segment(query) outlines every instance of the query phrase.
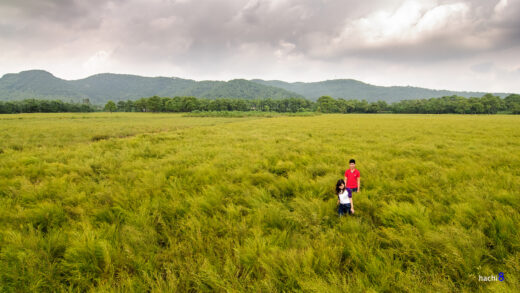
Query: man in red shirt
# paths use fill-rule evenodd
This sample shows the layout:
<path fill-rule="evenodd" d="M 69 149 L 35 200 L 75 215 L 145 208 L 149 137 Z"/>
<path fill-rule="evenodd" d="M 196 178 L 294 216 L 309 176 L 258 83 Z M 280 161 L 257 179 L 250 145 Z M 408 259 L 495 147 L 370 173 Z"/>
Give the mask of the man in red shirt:
<path fill-rule="evenodd" d="M 359 193 L 360 191 L 360 173 L 355 167 L 355 161 L 356 160 L 352 159 L 349 162 L 349 169 L 347 169 L 345 173 L 345 177 L 346 187 L 350 189 L 351 189 L 351 191 Z"/>

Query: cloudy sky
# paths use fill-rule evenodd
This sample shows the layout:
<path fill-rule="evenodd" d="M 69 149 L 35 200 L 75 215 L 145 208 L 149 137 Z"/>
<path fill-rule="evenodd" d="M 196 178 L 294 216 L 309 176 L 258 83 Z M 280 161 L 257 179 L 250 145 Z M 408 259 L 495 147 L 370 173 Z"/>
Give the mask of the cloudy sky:
<path fill-rule="evenodd" d="M 172 76 L 202 80 L 227 80 L 235 78 L 279 79 L 289 81 L 316 81 L 339 78 L 352 78 L 378 85 L 412 85 L 439 89 L 520 92 L 520 0 L 486 0 L 468 1 L 428 0 L 420 1 L 380 0 L 371 1 L 347 0 L 118 0 L 111 1 L 95 0 L 86 1 L 73 0 L 0 0 L 0 75 L 31 69 L 44 69 L 63 79 L 77 79 L 104 72 L 137 74 L 147 76 Z"/>

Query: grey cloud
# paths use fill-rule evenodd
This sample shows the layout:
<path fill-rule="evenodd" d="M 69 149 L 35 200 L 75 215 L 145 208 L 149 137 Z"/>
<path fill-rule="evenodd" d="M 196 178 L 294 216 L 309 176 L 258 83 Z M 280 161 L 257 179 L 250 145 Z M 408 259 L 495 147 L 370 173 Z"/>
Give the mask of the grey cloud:
<path fill-rule="evenodd" d="M 432 3 L 432 7 L 461 3 L 469 7 L 464 15 L 448 21 L 447 26 L 434 30 L 415 33 L 418 23 L 402 28 L 402 32 L 393 32 L 374 43 L 369 37 L 378 37 L 377 24 L 384 30 L 385 18 L 376 19 L 382 23 L 359 25 L 384 11 L 390 15 L 400 9 L 406 1 L 398 0 L 355 1 L 351 0 L 249 0 L 207 0 L 193 1 L 153 0 L 149 1 L 131 0 L 104 1 L 54 0 L 24 1 L 5 0 L 0 3 L 0 41 L 3 45 L 4 53 L 0 52 L 0 57 L 28 54 L 48 58 L 86 58 L 101 50 L 108 52 L 115 64 L 131 64 L 150 67 L 168 64 L 194 72 L 238 70 L 245 67 L 262 68 L 268 73 L 267 68 L 277 62 L 284 64 L 305 64 L 326 63 L 325 68 L 352 60 L 382 61 L 382 67 L 389 63 L 427 66 L 439 62 L 457 62 L 468 59 L 465 65 L 468 70 L 480 71 L 484 62 L 500 63 L 503 58 L 499 52 L 506 50 L 520 50 L 520 0 L 509 0 L 506 9 L 496 12 L 497 1 L 482 0 L 472 1 L 430 0 L 415 3 Z M 475 61 L 481 54 L 488 54 L 486 60 Z"/>
<path fill-rule="evenodd" d="M 72 1 L 62 0 L 20 1 L 8 0 L 0 5 L 13 8 L 20 12 L 19 24 L 27 22 L 37 24 L 21 32 L 30 37 L 30 29 L 35 34 L 46 33 L 49 40 L 53 40 L 52 31 L 44 31 L 45 27 L 60 27 L 64 32 L 82 34 L 78 29 L 88 30 L 95 29 L 99 37 L 125 42 L 147 41 L 154 42 L 161 40 L 167 43 L 170 36 L 183 36 L 191 39 L 194 49 L 226 47 L 222 44 L 259 43 L 268 43 L 275 47 L 283 40 L 296 44 L 296 49 L 304 53 L 326 44 L 309 43 L 308 35 L 320 35 L 324 41 L 336 38 L 348 21 L 361 18 L 380 8 L 396 9 L 400 5 L 400 1 L 371 1 L 369 5 L 358 1 L 193 1 L 186 2 L 164 1 Z M 474 1 L 466 3 L 471 7 L 467 31 L 459 31 L 457 35 L 452 35 L 453 40 L 470 33 L 485 38 L 498 38 L 497 46 L 503 43 L 514 45 L 518 44 L 520 30 L 518 12 L 520 8 L 518 1 L 511 1 L 502 19 L 492 20 L 493 10 L 497 2 L 491 1 Z M 150 25 L 154 20 L 171 17 L 179 20 L 161 29 Z M 11 18 L 10 23 L 17 23 L 16 18 Z M 416 43 L 410 46 L 420 48 Z M 441 3 L 453 3 L 453 1 L 445 1 Z M 348 53 L 350 48 L 344 49 Z"/>
<path fill-rule="evenodd" d="M 486 62 L 482 63 L 476 64 L 471 67 L 472 70 L 479 73 L 486 73 L 490 72 L 493 68 L 493 63 L 491 62 Z"/>
<path fill-rule="evenodd" d="M 468 2 L 471 8 L 467 29 L 450 35 L 441 32 L 437 35 L 431 35 L 412 44 L 390 43 L 378 47 L 349 44 L 329 54 L 312 54 L 322 47 L 330 46 L 330 42 L 339 35 L 349 21 L 359 19 L 381 8 L 396 9 L 402 3 L 395 1 L 372 1 L 368 4 L 362 4 L 358 1 L 193 1 L 186 2 L 162 1 L 88 1 L 43 0 L 30 3 L 23 1 L 9 1 L 2 4 L 21 11 L 20 23 L 25 23 L 17 31 L 21 42 L 31 39 L 40 39 L 50 45 L 61 45 L 64 39 L 77 37 L 90 33 L 98 39 L 117 45 L 120 52 L 131 54 L 134 47 L 139 55 L 148 44 L 156 49 L 149 48 L 151 53 L 168 56 L 182 48 L 190 49 L 195 55 L 206 52 L 232 52 L 233 48 L 245 43 L 269 44 L 275 51 L 283 41 L 295 44 L 294 50 L 313 58 L 334 59 L 352 55 L 376 58 L 389 58 L 389 48 L 398 47 L 406 50 L 392 50 L 392 57 L 398 58 L 401 51 L 404 59 L 411 57 L 410 52 L 443 58 L 447 55 L 443 51 L 480 51 L 478 43 L 473 46 L 456 42 L 470 34 L 492 42 L 494 47 L 519 45 L 520 24 L 517 15 L 511 13 L 515 7 L 508 9 L 504 19 L 491 21 L 494 6 L 491 1 Z M 153 26 L 161 19 L 165 20 L 163 27 Z M 511 2 L 510 6 L 519 4 Z"/>
<path fill-rule="evenodd" d="M 75 27 L 86 28 L 83 26 L 75 26 L 81 24 L 89 26 L 96 25 L 99 21 L 100 11 L 103 11 L 104 7 L 107 3 L 106 1 L 98 0 L 87 1 L 73 0 L 49 0 L 29 1 L 5 0 L 0 3 L 0 8 L 9 10 L 16 13 L 16 17 L 21 17 L 20 21 L 27 22 L 37 21 L 41 24 L 56 23 L 65 25 L 70 28 Z"/>
<path fill-rule="evenodd" d="M 333 61 L 338 58 L 354 56 L 398 61 L 427 62 L 455 59 L 474 56 L 481 53 L 517 47 L 520 45 L 520 3 L 516 1 L 509 4 L 506 12 L 499 16 L 495 15 L 494 8 L 497 2 L 487 1 L 481 3 L 465 2 L 469 9 L 462 22 L 455 24 L 450 23 L 444 28 L 423 34 L 416 39 L 392 40 L 377 45 L 357 44 L 349 44 L 330 54 L 318 55 L 317 58 L 329 58 Z M 363 35 L 363 30 L 358 34 Z M 444 4 L 450 4 L 447 0 Z"/>

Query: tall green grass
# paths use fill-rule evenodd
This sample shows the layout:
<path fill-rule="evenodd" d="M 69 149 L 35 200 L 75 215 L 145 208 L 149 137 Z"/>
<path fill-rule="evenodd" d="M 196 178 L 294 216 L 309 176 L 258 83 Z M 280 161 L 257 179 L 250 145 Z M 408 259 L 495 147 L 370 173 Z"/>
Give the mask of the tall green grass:
<path fill-rule="evenodd" d="M 357 292 L 387 292 L 518 291 L 520 260 L 520 151 L 519 118 L 514 116 L 360 115 L 328 115 L 263 119 L 200 118 L 161 114 L 97 114 L 83 118 L 85 114 L 13 115 L 2 121 L 0 164 L 0 291 L 193 291 L 244 292 L 256 291 Z M 362 192 L 354 195 L 355 216 L 338 218 L 333 188 L 353 156 L 362 174 Z M 478 276 L 505 273 L 505 282 L 479 282 Z M 105 135 L 109 138 L 91 139 L 96 135 Z"/>

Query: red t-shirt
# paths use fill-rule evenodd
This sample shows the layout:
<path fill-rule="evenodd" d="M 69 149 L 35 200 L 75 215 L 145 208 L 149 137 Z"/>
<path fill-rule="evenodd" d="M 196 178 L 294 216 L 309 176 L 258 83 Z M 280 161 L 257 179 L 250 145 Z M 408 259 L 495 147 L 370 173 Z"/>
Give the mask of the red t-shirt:
<path fill-rule="evenodd" d="M 352 173 L 350 169 L 347 169 L 345 173 L 345 177 L 347 178 L 346 187 L 349 188 L 357 188 L 358 186 L 357 180 L 360 176 L 360 173 L 356 168 Z"/>

